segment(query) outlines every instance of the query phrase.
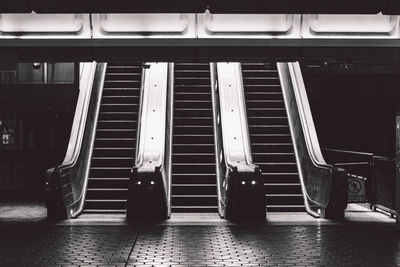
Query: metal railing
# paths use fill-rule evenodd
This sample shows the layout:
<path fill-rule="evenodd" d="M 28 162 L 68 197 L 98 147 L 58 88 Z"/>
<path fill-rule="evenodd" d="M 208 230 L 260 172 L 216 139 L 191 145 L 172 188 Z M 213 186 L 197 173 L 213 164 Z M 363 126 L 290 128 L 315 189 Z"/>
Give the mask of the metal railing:
<path fill-rule="evenodd" d="M 282 88 L 294 148 L 305 205 L 307 212 L 314 217 L 337 218 L 343 217 L 347 202 L 347 176 L 344 170 L 338 167 L 326 163 L 322 154 L 319 144 L 301 72 L 299 62 L 293 63 L 277 63 L 278 70 Z"/>
<path fill-rule="evenodd" d="M 46 183 L 46 204 L 50 214 L 55 213 L 59 213 L 63 206 L 66 211 L 68 217 L 76 217 L 82 211 L 84 202 L 90 166 L 90 160 L 95 136 L 95 132 L 100 105 L 106 69 L 106 64 L 86 63 L 82 63 L 80 77 L 80 89 L 67 151 L 63 162 L 60 166 L 47 170 Z"/>
<path fill-rule="evenodd" d="M 377 156 L 372 153 L 335 149 L 322 149 L 326 157 L 329 162 L 346 170 L 350 177 L 355 177 L 355 176 L 364 178 L 366 195 L 364 200 L 360 202 L 370 203 L 371 207 L 383 210 L 391 214 L 392 216 L 396 214 L 395 198 L 396 190 L 396 161 L 394 158 Z"/>

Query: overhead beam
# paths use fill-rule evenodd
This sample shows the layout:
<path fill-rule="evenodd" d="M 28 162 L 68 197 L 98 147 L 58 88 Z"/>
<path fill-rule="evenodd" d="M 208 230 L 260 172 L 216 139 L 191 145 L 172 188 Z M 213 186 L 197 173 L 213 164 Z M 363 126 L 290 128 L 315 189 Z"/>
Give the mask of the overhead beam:
<path fill-rule="evenodd" d="M 126 60 L 155 61 L 183 61 L 187 60 L 202 61 L 224 61 L 263 60 L 267 58 L 279 60 L 328 59 L 349 62 L 400 62 L 400 40 L 326 40 L 280 39 L 273 40 L 245 39 L 159 39 L 125 40 L 83 39 L 85 40 L 0 40 L 0 53 L 17 55 L 19 61 L 63 61 L 67 62 L 76 61 L 117 61 Z"/>
<path fill-rule="evenodd" d="M 0 2 L 0 13 L 29 13 L 33 11 L 37 13 L 202 13 L 209 9 L 213 13 L 241 13 L 276 14 L 376 14 L 380 13 L 389 14 L 400 14 L 400 5 L 398 0 L 338 0 L 332 1 L 310 0 L 220 0 L 146 0 L 142 1 L 124 0 L 32 0 L 11 0 Z"/>

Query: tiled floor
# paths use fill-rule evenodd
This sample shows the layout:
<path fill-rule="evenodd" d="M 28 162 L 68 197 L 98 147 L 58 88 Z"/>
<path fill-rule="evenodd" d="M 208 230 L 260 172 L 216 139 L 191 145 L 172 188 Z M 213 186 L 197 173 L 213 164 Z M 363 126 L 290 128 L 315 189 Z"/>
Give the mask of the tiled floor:
<path fill-rule="evenodd" d="M 0 227 L 0 266 L 84 266 L 93 265 L 124 266 L 137 236 L 137 231 L 129 227 L 123 226 L 119 227 L 105 226 L 35 226 L 31 225 L 25 226 L 20 225 L 16 226 L 8 226 Z"/>
<path fill-rule="evenodd" d="M 371 227 L 358 227 L 337 225 L 323 226 L 297 226 L 280 226 L 253 227 L 231 226 L 184 226 L 162 227 L 148 227 L 141 230 L 138 239 L 128 262 L 128 266 L 143 265 L 210 266 L 344 266 L 394 266 L 400 262 L 397 247 L 400 241 L 398 237 L 393 235 L 393 229 L 386 227 L 381 228 Z"/>
<path fill-rule="evenodd" d="M 198 216 L 191 214 L 175 215 L 167 222 L 137 226 L 127 224 L 122 216 L 104 217 L 89 216 L 78 219 L 54 224 L 46 221 L 43 216 L 43 205 L 17 205 L 13 207 L 12 203 L 6 208 L 4 204 L 0 209 L 0 266 L 158 266 L 393 266 L 400 265 L 400 236 L 396 233 L 394 221 L 387 216 L 362 209 L 348 209 L 345 222 L 335 222 L 313 218 L 303 213 L 293 214 L 269 214 L 265 225 L 239 225 L 219 219 L 216 215 L 205 214 Z M 15 215 L 7 220 L 7 215 Z"/>
<path fill-rule="evenodd" d="M 45 222 L 47 219 L 47 211 L 44 202 L 38 201 L 31 201 L 9 200 L 0 200 L 0 223 L 32 223 Z"/>

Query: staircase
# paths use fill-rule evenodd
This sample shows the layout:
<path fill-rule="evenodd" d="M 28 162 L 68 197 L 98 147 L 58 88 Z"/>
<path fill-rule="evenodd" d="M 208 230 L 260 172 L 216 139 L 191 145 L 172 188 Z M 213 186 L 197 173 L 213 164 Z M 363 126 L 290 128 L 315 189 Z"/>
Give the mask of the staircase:
<path fill-rule="evenodd" d="M 216 175 L 213 122 L 213 118 L 209 64 L 198 63 L 194 64 L 176 63 L 175 68 L 174 105 L 173 151 L 172 166 L 172 212 L 217 212 L 217 198 Z"/>
<path fill-rule="evenodd" d="M 142 64 L 108 64 L 99 114 L 97 124 L 96 135 L 91 162 L 89 178 L 83 212 L 90 213 L 114 213 L 125 212 L 128 188 L 128 183 L 131 175 L 130 171 L 134 164 L 135 159 L 136 135 L 142 71 Z"/>
<path fill-rule="evenodd" d="M 247 112 L 252 154 L 254 163 L 260 166 L 264 180 L 267 207 L 267 211 L 293 212 L 294 211 L 305 211 L 304 203 L 301 188 L 291 136 L 278 74 L 275 64 L 253 63 L 242 63 L 242 69 L 246 101 Z"/>

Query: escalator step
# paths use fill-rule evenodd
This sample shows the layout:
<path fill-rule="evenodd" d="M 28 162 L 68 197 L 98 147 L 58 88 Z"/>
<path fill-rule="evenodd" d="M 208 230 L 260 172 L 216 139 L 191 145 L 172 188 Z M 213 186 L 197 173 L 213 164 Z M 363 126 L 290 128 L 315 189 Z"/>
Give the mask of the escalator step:
<path fill-rule="evenodd" d="M 211 97 L 210 75 L 209 64 L 199 63 L 192 64 L 184 63 L 176 63 L 175 68 L 174 107 L 174 113 L 172 173 L 172 212 L 217 212 L 216 170 L 215 161 L 213 120 L 213 115 Z"/>
<path fill-rule="evenodd" d="M 284 102 L 278 72 L 275 64 L 255 63 L 242 64 L 243 81 L 244 85 L 252 154 L 254 163 L 260 166 L 264 182 L 266 197 L 267 211 L 283 211 L 287 212 L 304 211 L 304 204 L 294 151 Z"/>
<path fill-rule="evenodd" d="M 142 63 L 125 63 L 121 64 L 113 63 L 109 63 L 107 68 L 97 125 L 96 134 L 91 161 L 91 165 L 84 207 L 84 212 L 89 213 L 118 213 L 125 212 L 129 180 L 131 176 L 131 170 L 134 164 L 137 124 L 140 95 L 140 91 L 142 71 Z"/>

